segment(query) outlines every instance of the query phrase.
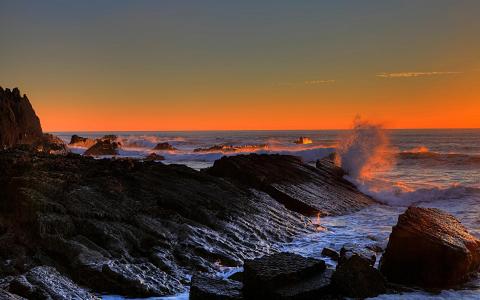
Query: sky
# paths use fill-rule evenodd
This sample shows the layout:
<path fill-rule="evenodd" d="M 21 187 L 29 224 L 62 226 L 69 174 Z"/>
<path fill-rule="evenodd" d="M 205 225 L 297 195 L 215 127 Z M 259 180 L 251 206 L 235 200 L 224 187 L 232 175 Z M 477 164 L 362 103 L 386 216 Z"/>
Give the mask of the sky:
<path fill-rule="evenodd" d="M 177 1 L 44 1 L 0 0 L 0 87 L 17 87 L 28 96 L 41 120 L 44 131 L 177 130 L 328 129 L 349 128 L 357 115 L 390 128 L 480 128 L 480 1 L 473 0 L 389 1 L 282 1 Z"/>

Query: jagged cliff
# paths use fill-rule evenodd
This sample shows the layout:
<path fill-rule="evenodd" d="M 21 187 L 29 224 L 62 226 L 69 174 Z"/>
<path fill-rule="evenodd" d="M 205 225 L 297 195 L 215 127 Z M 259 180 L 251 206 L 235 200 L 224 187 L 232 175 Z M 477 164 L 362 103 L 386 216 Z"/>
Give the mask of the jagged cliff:
<path fill-rule="evenodd" d="M 31 144 L 41 139 L 43 135 L 40 121 L 26 95 L 21 96 L 21 93 L 17 87 L 12 90 L 0 88 L 0 148 L 5 149 L 20 144 Z"/>

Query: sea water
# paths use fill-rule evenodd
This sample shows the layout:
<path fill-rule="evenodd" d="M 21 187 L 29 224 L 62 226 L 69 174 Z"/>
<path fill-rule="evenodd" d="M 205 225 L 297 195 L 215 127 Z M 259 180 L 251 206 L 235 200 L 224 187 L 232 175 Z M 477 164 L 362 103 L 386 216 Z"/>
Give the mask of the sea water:
<path fill-rule="evenodd" d="M 371 170 L 353 160 L 352 173 L 359 174 L 348 179 L 355 183 L 359 189 L 373 197 L 383 204 L 374 205 L 350 215 L 335 217 L 327 217 L 317 220 L 321 228 L 318 232 L 296 238 L 290 243 L 277 246 L 282 250 L 312 257 L 320 257 L 321 250 L 327 246 L 338 250 L 344 245 L 355 247 L 378 246 L 385 248 L 392 227 L 397 221 L 398 216 L 410 205 L 438 208 L 454 215 L 465 225 L 472 234 L 480 238 L 480 129 L 469 129 L 455 130 L 384 130 L 386 140 L 375 134 L 362 137 L 355 136 L 353 140 L 361 145 L 350 145 L 344 152 L 344 165 L 352 157 L 367 157 L 363 161 L 388 152 L 387 159 L 372 159 L 373 164 L 388 161 L 388 166 L 384 168 L 377 166 Z M 196 169 L 208 167 L 224 155 L 235 155 L 248 153 L 252 150 L 232 153 L 210 152 L 193 152 L 197 148 L 206 148 L 216 145 L 231 145 L 235 146 L 264 144 L 268 146 L 253 152 L 289 154 L 300 156 L 306 163 L 312 163 L 336 151 L 340 153 L 351 140 L 352 131 L 240 131 L 176 132 L 114 132 L 122 144 L 119 156 L 141 158 L 153 152 L 163 155 L 167 164 L 184 164 Z M 480 299 L 480 280 L 476 279 L 456 290 L 447 290 L 437 294 L 418 292 L 399 295 L 381 295 L 375 299 Z M 86 137 L 97 138 L 112 132 L 55 133 L 68 142 L 73 133 Z M 153 147 L 159 142 L 169 142 L 178 151 L 152 151 Z M 294 143 L 301 135 L 312 139 L 312 144 L 298 144 Z M 155 298 L 157 299 L 188 299 L 188 292 L 171 297 Z M 72 152 L 81 153 L 86 150 L 82 148 L 72 148 Z M 388 142 L 388 148 L 381 145 L 380 150 L 374 146 Z M 104 299 L 121 299 L 121 297 L 109 296 Z"/>

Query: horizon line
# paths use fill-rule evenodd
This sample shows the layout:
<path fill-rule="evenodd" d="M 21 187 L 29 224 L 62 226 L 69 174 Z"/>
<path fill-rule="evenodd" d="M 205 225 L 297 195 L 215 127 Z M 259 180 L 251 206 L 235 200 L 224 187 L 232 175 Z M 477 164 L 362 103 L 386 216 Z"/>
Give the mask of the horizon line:
<path fill-rule="evenodd" d="M 59 130 L 52 131 L 46 130 L 43 132 L 48 133 L 71 133 L 82 132 L 87 133 L 92 132 L 244 132 L 249 131 L 253 132 L 266 131 L 327 131 L 347 131 L 353 128 L 335 128 L 333 129 L 197 129 L 175 130 L 67 130 L 63 131 Z M 418 127 L 420 128 L 383 128 L 386 130 L 480 130 L 480 127 L 422 127 L 424 128 Z"/>

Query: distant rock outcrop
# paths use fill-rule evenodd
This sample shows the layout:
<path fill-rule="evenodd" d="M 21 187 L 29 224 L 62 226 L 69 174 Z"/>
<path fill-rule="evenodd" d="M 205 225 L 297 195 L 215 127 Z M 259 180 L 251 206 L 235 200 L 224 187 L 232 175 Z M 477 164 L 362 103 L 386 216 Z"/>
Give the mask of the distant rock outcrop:
<path fill-rule="evenodd" d="M 118 155 L 118 149 L 119 145 L 117 142 L 113 141 L 110 139 L 99 139 L 94 145 L 87 149 L 84 153 L 85 156 L 95 156 L 114 155 Z"/>
<path fill-rule="evenodd" d="M 25 95 L 21 96 L 19 89 L 15 87 L 13 90 L 0 88 L 0 149 L 4 149 L 23 144 L 32 144 L 42 139 L 43 135 L 40 121 L 32 107 L 28 99 Z"/>
<path fill-rule="evenodd" d="M 155 150 L 160 150 L 173 151 L 178 150 L 167 142 L 162 142 L 164 143 L 159 143 L 152 149 Z"/>
<path fill-rule="evenodd" d="M 224 177 L 236 182 L 265 192 L 289 209 L 309 216 L 318 214 L 323 215 L 339 215 L 355 211 L 374 203 L 372 199 L 362 193 L 353 185 L 342 177 L 341 169 L 337 167 L 329 160 L 320 160 L 317 164 L 317 168 L 303 163 L 300 158 L 287 155 L 250 154 L 225 157 L 215 161 L 213 166 L 206 171 L 212 175 Z"/>
<path fill-rule="evenodd" d="M 311 144 L 313 143 L 312 139 L 308 138 L 309 137 L 305 137 L 301 136 L 303 137 L 299 137 L 299 139 L 295 140 L 294 143 L 297 144 Z"/>
<path fill-rule="evenodd" d="M 80 147 L 89 148 L 95 144 L 96 142 L 94 139 L 82 137 L 77 135 L 72 135 L 69 145 L 72 146 L 76 147 Z"/>
<path fill-rule="evenodd" d="M 409 207 L 406 212 L 399 216 L 398 223 L 394 226 L 385 252 L 381 260 L 380 269 L 390 282 L 405 284 L 410 284 L 423 287 L 434 288 L 450 287 L 466 281 L 470 275 L 480 270 L 480 239 L 472 236 L 460 222 L 452 216 L 437 209 L 429 208 Z"/>

